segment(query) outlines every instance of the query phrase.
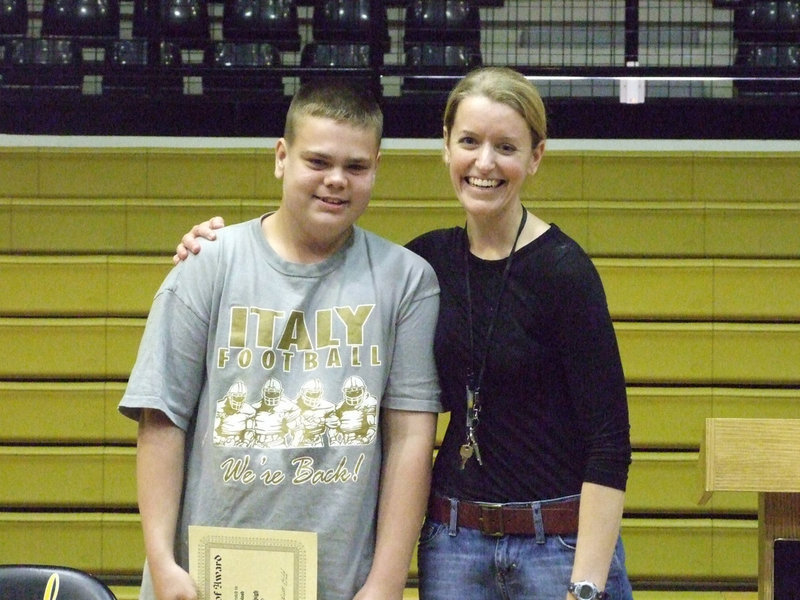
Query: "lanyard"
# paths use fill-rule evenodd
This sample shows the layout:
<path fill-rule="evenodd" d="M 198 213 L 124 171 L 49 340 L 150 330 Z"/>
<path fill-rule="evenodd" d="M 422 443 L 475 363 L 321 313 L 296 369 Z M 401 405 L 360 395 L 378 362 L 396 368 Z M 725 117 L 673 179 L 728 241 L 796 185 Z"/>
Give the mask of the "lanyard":
<path fill-rule="evenodd" d="M 502 297 L 509 275 L 514 253 L 527 219 L 527 211 L 524 207 L 514 242 L 505 263 L 500 286 L 486 336 L 484 349 L 476 379 L 472 366 L 472 358 L 475 354 L 473 323 L 473 310 L 470 280 L 469 257 L 469 242 L 466 225 L 464 229 L 464 259 L 466 286 L 466 293 L 468 308 L 468 322 L 470 346 L 470 361 L 466 394 L 467 412 L 466 423 L 467 439 L 460 449 L 462 470 L 474 452 L 478 464 L 482 466 L 482 462 L 475 434 L 481 408 L 480 399 L 480 389 L 484 374 L 492 336 L 498 316 Z"/>

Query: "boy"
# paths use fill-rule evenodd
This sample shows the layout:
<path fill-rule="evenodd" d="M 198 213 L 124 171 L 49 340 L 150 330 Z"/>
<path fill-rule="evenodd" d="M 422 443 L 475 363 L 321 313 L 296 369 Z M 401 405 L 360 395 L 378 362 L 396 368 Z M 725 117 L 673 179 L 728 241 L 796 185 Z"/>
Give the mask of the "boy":
<path fill-rule="evenodd" d="M 147 600 L 195 599 L 195 585 L 187 571 L 187 529 L 189 525 L 317 531 L 319 544 L 318 591 L 319 600 L 400 599 L 426 506 L 436 419 L 440 407 L 432 345 L 438 307 L 438 284 L 431 268 L 412 253 L 353 225 L 367 207 L 380 155 L 382 116 L 378 105 L 353 87 L 329 81 L 302 86 L 289 107 L 284 136 L 276 144 L 275 175 L 282 180 L 282 201 L 275 212 L 219 232 L 218 241 L 172 270 L 156 295 L 120 412 L 139 421 L 137 468 L 139 502 L 147 558 L 140 597 Z M 355 380 L 363 397 L 377 399 L 377 411 L 371 401 L 353 402 L 341 411 Z"/>

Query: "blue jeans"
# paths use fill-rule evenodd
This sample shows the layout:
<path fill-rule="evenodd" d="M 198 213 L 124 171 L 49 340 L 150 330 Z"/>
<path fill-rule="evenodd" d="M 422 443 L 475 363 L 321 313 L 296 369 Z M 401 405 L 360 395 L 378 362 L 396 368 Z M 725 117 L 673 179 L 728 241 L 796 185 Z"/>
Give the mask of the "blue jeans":
<path fill-rule="evenodd" d="M 571 575 L 577 536 L 547 535 L 544 544 L 539 544 L 533 536 L 508 535 L 500 537 L 491 537 L 473 529 L 461 528 L 451 532 L 448 524 L 443 524 L 427 519 L 422 529 L 418 551 L 418 562 L 420 581 L 419 598 L 426 600 L 564 600 Z M 620 538 L 617 543 L 605 589 L 611 600 L 633 600 L 632 592 L 625 567 L 624 547 Z"/>

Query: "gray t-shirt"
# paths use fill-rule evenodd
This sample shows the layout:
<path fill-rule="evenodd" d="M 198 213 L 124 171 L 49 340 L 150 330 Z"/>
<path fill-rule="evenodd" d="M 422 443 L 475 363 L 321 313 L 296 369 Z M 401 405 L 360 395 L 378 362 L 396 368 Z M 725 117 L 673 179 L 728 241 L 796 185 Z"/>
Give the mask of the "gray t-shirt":
<path fill-rule="evenodd" d="M 372 561 L 381 454 L 379 416 L 381 408 L 436 412 L 441 410 L 432 344 L 438 309 L 438 283 L 431 267 L 415 254 L 357 227 L 346 245 L 325 261 L 308 265 L 287 262 L 274 252 L 261 233 L 261 218 L 220 230 L 217 241 L 172 270 L 155 296 L 134 368 L 119 410 L 135 420 L 143 408 L 159 409 L 187 433 L 184 496 L 176 545 L 179 562 L 187 568 L 187 526 L 198 525 L 313 531 L 318 533 L 319 600 L 349 600 L 364 582 Z M 141 598 L 151 598 L 149 575 L 145 567 Z"/>

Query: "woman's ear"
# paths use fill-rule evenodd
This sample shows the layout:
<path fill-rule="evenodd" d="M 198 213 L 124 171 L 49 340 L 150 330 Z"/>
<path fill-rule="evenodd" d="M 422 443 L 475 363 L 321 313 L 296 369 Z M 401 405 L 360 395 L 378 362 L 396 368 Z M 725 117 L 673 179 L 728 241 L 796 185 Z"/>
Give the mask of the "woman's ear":
<path fill-rule="evenodd" d="M 449 138 L 447 127 L 443 127 L 443 143 L 444 147 L 443 152 L 443 159 L 446 165 L 449 165 L 450 160 L 448 144 L 448 136 Z"/>
<path fill-rule="evenodd" d="M 541 140 L 533 150 L 528 166 L 527 171 L 528 175 L 532 175 L 536 173 L 543 157 L 545 150 L 545 141 Z"/>

